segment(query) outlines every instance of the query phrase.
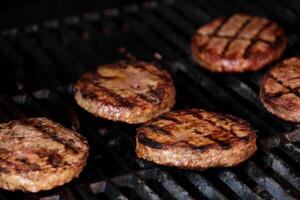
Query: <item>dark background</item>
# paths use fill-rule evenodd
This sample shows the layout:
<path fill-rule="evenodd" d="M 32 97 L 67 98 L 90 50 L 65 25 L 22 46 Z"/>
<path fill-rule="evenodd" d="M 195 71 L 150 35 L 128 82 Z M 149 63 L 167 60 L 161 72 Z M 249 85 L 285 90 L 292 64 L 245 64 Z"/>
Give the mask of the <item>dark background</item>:
<path fill-rule="evenodd" d="M 1 3 L 0 10 L 0 28 L 4 28 L 17 27 L 21 25 L 27 24 L 38 23 L 43 21 L 47 19 L 54 19 L 58 18 L 62 16 L 69 16 L 75 14 L 77 15 L 89 11 L 98 11 L 102 9 L 113 8 L 113 7 L 122 6 L 133 3 L 139 3 L 143 1 L 131 0 L 10 0 L 9 2 Z"/>

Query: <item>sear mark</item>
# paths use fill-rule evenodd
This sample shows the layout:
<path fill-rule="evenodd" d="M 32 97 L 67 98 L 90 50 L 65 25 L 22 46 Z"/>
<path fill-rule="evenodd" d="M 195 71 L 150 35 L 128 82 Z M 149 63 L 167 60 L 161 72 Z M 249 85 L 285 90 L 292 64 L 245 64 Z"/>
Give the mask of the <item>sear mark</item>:
<path fill-rule="evenodd" d="M 143 134 L 140 134 L 138 137 L 140 143 L 141 143 L 147 146 L 158 149 L 162 149 L 163 148 L 163 144 L 162 144 L 147 137 Z"/>
<path fill-rule="evenodd" d="M 147 125 L 142 128 L 147 128 L 152 130 L 154 132 L 159 133 L 170 136 L 171 134 L 171 133 L 163 128 L 159 127 L 155 125 Z"/>

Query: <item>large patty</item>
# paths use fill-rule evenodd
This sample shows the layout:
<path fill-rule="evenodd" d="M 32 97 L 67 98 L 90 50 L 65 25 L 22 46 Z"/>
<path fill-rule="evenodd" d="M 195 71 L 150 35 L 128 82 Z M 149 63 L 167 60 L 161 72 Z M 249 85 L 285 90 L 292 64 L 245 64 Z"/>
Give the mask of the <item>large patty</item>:
<path fill-rule="evenodd" d="M 243 14 L 236 14 L 228 18 L 218 18 L 207 24 L 199 28 L 193 37 L 191 46 L 194 59 L 200 66 L 215 72 L 235 72 L 256 71 L 269 63 L 280 57 L 286 48 L 287 40 L 283 30 L 274 22 L 262 17 L 255 17 Z"/>
<path fill-rule="evenodd" d="M 30 118 L 21 120 L 11 121 L 8 123 L 0 124 L 0 187 L 9 190 L 21 190 L 31 192 L 37 192 L 43 190 L 48 190 L 68 182 L 79 175 L 86 163 L 88 155 L 88 145 L 86 139 L 79 134 L 56 123 L 45 118 Z"/>
<path fill-rule="evenodd" d="M 300 122 L 300 58 L 294 57 L 285 60 L 281 63 L 276 66 L 268 72 L 263 81 L 260 92 L 260 97 L 264 106 L 268 111 L 281 118 L 289 121 L 296 122 Z"/>
<path fill-rule="evenodd" d="M 223 167 L 234 166 L 247 159 L 256 151 L 256 135 L 252 130 L 249 124 L 245 121 L 232 116 L 226 115 L 195 109 L 189 109 L 176 112 L 169 112 L 155 119 L 138 129 L 136 139 L 136 151 L 137 157 L 145 159 L 162 165 L 179 167 L 180 168 L 201 170 L 212 167 Z"/>
<path fill-rule="evenodd" d="M 153 63 L 137 62 L 119 62 L 119 63 L 100 66 L 96 71 L 88 72 L 81 77 L 74 86 L 75 90 L 75 99 L 80 106 L 97 116 L 111 120 L 117 121 L 121 121 L 134 124 L 145 122 L 161 114 L 170 110 L 173 106 L 175 102 L 175 90 L 171 76 L 164 70 L 159 69 Z"/>

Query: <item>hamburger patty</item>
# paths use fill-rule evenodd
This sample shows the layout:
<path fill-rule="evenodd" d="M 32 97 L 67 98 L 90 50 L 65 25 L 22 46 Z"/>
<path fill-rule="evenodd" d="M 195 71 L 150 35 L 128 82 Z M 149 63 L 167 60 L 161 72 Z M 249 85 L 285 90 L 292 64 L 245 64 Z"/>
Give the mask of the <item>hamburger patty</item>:
<path fill-rule="evenodd" d="M 266 109 L 273 114 L 285 120 L 295 122 L 300 122 L 300 58 L 288 58 L 270 70 L 264 78 L 262 86 L 261 85 L 260 96 L 261 100 Z"/>
<path fill-rule="evenodd" d="M 169 112 L 149 122 L 137 130 L 136 143 L 136 153 L 138 158 L 142 158 L 162 165 L 171 166 L 175 166 L 180 168 L 202 170 L 213 167 L 223 167 L 234 166 L 247 159 L 256 151 L 256 135 L 252 130 L 249 124 L 245 121 L 229 115 L 224 115 L 197 109 L 189 109 L 176 112 Z"/>
<path fill-rule="evenodd" d="M 88 145 L 86 139 L 79 134 L 56 123 L 46 118 L 29 118 L 27 119 L 17 120 L 6 123 L 0 124 L 0 187 L 9 190 L 21 190 L 31 192 L 37 192 L 43 190 L 48 190 L 68 182 L 79 175 L 86 163 L 88 155 Z"/>
<path fill-rule="evenodd" d="M 259 17 L 242 14 L 236 14 L 228 18 L 218 18 L 207 24 L 199 28 L 193 37 L 191 47 L 194 60 L 202 67 L 215 72 L 236 72 L 255 71 L 270 63 L 281 56 L 286 47 L 287 41 L 286 37 L 282 29 L 275 23 L 263 17 Z"/>
<path fill-rule="evenodd" d="M 173 106 L 175 102 L 175 90 L 171 76 L 164 70 L 158 69 L 153 63 L 137 62 L 119 62 L 119 63 L 100 66 L 96 71 L 89 72 L 83 75 L 74 86 L 75 90 L 75 99 L 80 106 L 97 116 L 115 121 L 121 121 L 134 124 L 146 122 L 152 118 L 170 110 Z"/>

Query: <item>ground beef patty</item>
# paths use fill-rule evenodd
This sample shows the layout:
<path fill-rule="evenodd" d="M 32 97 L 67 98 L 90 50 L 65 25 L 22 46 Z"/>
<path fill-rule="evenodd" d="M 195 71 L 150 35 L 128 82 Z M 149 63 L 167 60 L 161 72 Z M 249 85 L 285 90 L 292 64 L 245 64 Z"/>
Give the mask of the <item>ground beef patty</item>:
<path fill-rule="evenodd" d="M 260 97 L 263 104 L 268 111 L 277 116 L 285 120 L 296 122 L 300 122 L 300 58 L 289 58 L 276 66 L 268 72 L 263 81 L 260 92 Z"/>
<path fill-rule="evenodd" d="M 11 191 L 20 190 L 31 192 L 37 192 L 43 190 L 48 190 L 68 182 L 79 175 L 86 163 L 88 155 L 88 145 L 86 139 L 79 134 L 56 123 L 45 118 L 29 118 L 25 119 L 12 121 L 0 125 L 0 187 Z"/>
<path fill-rule="evenodd" d="M 287 41 L 286 37 L 282 29 L 275 23 L 263 17 L 252 16 L 243 14 L 236 14 L 228 18 L 218 18 L 198 29 L 192 39 L 191 49 L 195 61 L 202 67 L 214 72 L 236 72 L 255 71 L 270 63 L 281 56 L 286 47 Z"/>
<path fill-rule="evenodd" d="M 224 115 L 197 109 L 189 109 L 175 112 L 169 112 L 149 122 L 137 130 L 136 143 L 136 153 L 138 158 L 142 158 L 162 165 L 171 166 L 175 166 L 180 168 L 202 170 L 213 167 L 223 167 L 234 166 L 247 159 L 256 151 L 256 135 L 251 128 L 249 124 L 245 121 L 229 115 Z"/>
<path fill-rule="evenodd" d="M 124 122 L 133 124 L 146 122 L 152 118 L 156 117 L 172 108 L 175 102 L 175 89 L 170 75 L 164 70 L 158 69 L 153 63 L 139 62 L 119 62 L 119 63 L 100 66 L 96 71 L 89 72 L 83 75 L 74 86 L 75 90 L 75 99 L 80 106 L 97 116 L 111 120 Z"/>

